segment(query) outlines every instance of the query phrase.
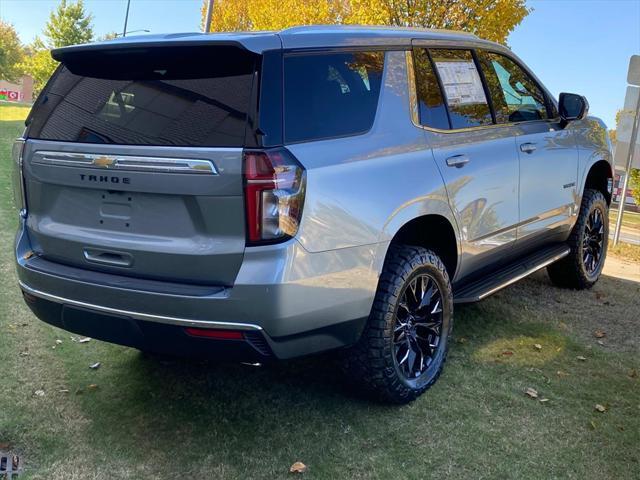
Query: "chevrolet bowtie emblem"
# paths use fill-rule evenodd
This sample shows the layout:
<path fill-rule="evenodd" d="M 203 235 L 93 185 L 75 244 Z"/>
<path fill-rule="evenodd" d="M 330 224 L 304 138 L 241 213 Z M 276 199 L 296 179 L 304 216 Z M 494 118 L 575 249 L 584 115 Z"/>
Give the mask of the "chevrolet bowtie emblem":
<path fill-rule="evenodd" d="M 97 166 L 98 167 L 108 168 L 114 166 L 116 162 L 115 158 L 105 156 L 101 156 L 96 158 L 93 160 L 93 165 Z"/>

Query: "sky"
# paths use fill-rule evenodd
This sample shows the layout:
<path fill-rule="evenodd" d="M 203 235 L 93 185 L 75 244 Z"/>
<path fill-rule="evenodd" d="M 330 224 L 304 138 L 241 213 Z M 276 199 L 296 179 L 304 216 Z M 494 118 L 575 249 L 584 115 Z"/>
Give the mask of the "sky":
<path fill-rule="evenodd" d="M 560 92 L 578 93 L 586 96 L 590 104 L 590 113 L 603 119 L 609 128 L 615 128 L 615 114 L 623 106 L 626 87 L 626 76 L 630 55 L 640 54 L 640 0 L 528 0 L 527 5 L 534 9 L 511 34 L 507 42 L 514 52 L 529 66 L 556 98 Z M 169 33 L 199 31 L 201 0 L 131 0 L 128 31 L 146 29 L 153 33 Z M 29 43 L 41 32 L 50 12 L 58 4 L 58 0 L 0 0 L 0 18 L 13 24 L 24 43 Z M 85 8 L 93 15 L 94 32 L 97 36 L 116 31 L 122 31 L 127 0 L 85 0 Z"/>

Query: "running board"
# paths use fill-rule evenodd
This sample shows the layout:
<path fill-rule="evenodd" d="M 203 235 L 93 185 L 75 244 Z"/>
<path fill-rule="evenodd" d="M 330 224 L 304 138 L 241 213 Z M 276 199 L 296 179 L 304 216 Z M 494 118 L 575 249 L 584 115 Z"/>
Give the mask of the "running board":
<path fill-rule="evenodd" d="M 459 304 L 477 302 L 537 271 L 568 255 L 570 251 L 569 247 L 565 245 L 556 245 L 536 252 L 483 277 L 476 281 L 454 290 L 454 303 Z"/>

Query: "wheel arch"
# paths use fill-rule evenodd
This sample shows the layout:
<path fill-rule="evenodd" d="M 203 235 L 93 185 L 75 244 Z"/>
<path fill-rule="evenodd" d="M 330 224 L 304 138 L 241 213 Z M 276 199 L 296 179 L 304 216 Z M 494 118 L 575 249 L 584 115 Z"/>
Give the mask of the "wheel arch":
<path fill-rule="evenodd" d="M 444 264 L 451 281 L 453 280 L 458 269 L 458 264 L 460 256 L 460 244 L 455 222 L 446 216 L 438 213 L 417 216 L 409 219 L 397 228 L 388 245 L 403 244 L 423 247 L 433 251 L 438 255 Z M 385 253 L 385 259 L 388 254 L 389 248 Z"/>
<path fill-rule="evenodd" d="M 610 205 L 612 200 L 613 170 L 611 163 L 599 156 L 591 161 L 585 174 L 580 194 L 582 198 L 586 189 L 593 189 L 601 192 L 607 201 L 607 204 Z"/>

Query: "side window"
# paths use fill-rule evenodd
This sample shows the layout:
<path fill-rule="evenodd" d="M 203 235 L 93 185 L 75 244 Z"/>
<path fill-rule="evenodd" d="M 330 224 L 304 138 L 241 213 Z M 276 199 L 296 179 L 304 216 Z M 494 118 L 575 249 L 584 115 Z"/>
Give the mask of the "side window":
<path fill-rule="evenodd" d="M 506 123 L 539 120 L 548 118 L 544 93 L 532 78 L 517 64 L 506 56 L 492 52 L 478 51 L 478 55 L 487 83 L 494 107 L 497 123 Z"/>
<path fill-rule="evenodd" d="M 384 52 L 354 52 L 352 53 L 318 54 L 292 54 L 284 58 L 284 121 L 286 142 L 297 142 L 338 137 L 363 133 L 369 130 L 374 123 L 380 91 L 384 64 Z"/>
<path fill-rule="evenodd" d="M 443 87 L 452 127 L 454 129 L 493 124 L 491 112 L 485 93 L 482 81 L 471 52 L 467 50 L 441 49 L 431 49 L 430 53 Z"/>
<path fill-rule="evenodd" d="M 450 129 L 449 121 L 443 96 L 432 64 L 426 49 L 419 48 L 414 50 L 413 56 L 416 81 L 416 89 L 418 104 L 419 120 L 421 125 L 439 129 Z"/>

